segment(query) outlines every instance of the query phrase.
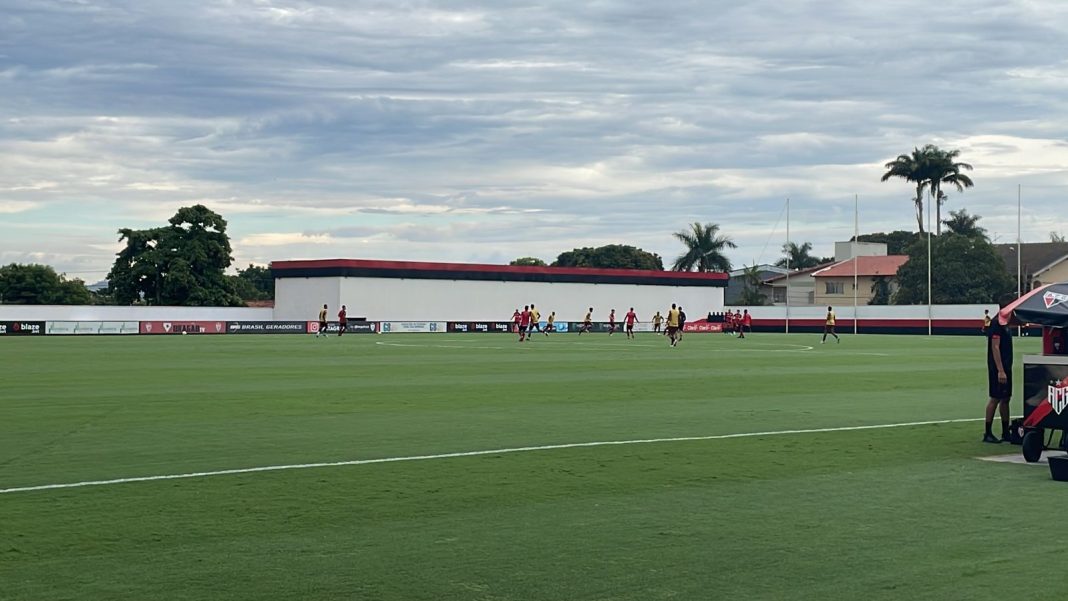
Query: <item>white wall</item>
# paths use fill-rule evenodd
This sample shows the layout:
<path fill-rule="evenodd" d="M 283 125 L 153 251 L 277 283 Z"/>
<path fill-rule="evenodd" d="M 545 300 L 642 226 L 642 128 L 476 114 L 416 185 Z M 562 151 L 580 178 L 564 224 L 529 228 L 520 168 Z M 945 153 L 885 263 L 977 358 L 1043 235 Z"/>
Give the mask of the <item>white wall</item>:
<path fill-rule="evenodd" d="M 169 320 L 236 321 L 273 321 L 274 312 L 271 308 L 225 307 L 171 307 L 149 306 L 103 306 L 87 305 L 65 306 L 43 305 L 0 305 L 0 321 L 146 321 Z"/>
<path fill-rule="evenodd" d="M 340 284 L 341 294 L 338 303 L 346 303 L 350 316 L 364 316 L 373 321 L 412 321 L 433 319 L 445 321 L 508 320 L 515 309 L 531 303 L 535 303 L 545 318 L 553 310 L 561 321 L 581 321 L 587 308 L 594 307 L 594 320 L 607 321 L 609 310 L 615 307 L 618 321 L 633 305 L 641 320 L 648 321 L 657 310 L 663 313 L 674 303 L 683 305 L 691 319 L 702 317 L 710 311 L 722 311 L 724 289 L 719 287 L 682 287 L 637 285 L 406 279 L 388 278 L 278 278 L 276 282 L 275 320 L 311 319 L 323 302 L 329 302 L 326 296 L 332 285 L 318 280 L 328 280 Z"/>
<path fill-rule="evenodd" d="M 331 277 L 327 278 L 275 278 L 275 296 L 274 319 L 280 321 L 315 321 L 320 310 L 325 303 L 329 306 L 328 315 L 331 321 L 335 319 L 342 303 L 340 291 L 340 278 Z M 355 317 L 364 315 L 350 307 L 349 314 Z"/>

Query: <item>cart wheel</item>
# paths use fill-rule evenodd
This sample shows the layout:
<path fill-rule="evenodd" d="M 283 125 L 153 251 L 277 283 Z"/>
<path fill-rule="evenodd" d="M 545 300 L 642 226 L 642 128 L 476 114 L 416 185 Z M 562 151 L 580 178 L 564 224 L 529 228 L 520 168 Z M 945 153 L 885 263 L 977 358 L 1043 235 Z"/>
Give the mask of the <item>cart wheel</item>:
<path fill-rule="evenodd" d="M 1022 442 L 1022 451 L 1024 459 L 1029 463 L 1036 463 L 1041 457 L 1043 446 L 1043 436 L 1041 432 L 1037 431 L 1029 431 L 1024 434 Z"/>

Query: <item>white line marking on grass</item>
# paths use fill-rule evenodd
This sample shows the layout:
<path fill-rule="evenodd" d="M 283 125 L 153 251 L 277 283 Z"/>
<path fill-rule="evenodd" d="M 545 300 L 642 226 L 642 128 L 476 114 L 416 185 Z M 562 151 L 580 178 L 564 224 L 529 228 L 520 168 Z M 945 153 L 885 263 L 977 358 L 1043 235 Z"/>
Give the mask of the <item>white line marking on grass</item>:
<path fill-rule="evenodd" d="M 203 478 L 217 476 L 290 470 L 352 466 L 401 462 L 446 459 L 565 449 L 714 440 L 805 434 L 884 429 L 981 421 L 981 417 L 870 425 L 739 433 L 715 435 L 569 443 L 457 452 L 427 455 L 420 455 L 341 461 L 254 467 L 164 475 L 133 477 L 43 485 L 15 487 L 0 489 L 0 494 L 100 486 L 153 481 Z"/>

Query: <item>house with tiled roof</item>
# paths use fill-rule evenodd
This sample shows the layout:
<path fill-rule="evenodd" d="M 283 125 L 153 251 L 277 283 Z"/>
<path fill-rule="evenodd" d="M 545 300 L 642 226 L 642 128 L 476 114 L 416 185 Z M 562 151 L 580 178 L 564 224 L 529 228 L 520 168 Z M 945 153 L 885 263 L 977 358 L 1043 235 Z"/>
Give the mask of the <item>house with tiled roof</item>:
<path fill-rule="evenodd" d="M 1022 274 L 1022 290 L 1026 291 L 1045 284 L 1068 281 L 1068 242 L 1046 242 L 1044 243 L 1024 243 L 1019 246 L 1019 254 L 1017 244 L 995 244 L 995 248 L 1005 263 L 1007 271 L 1015 279 L 1019 263 Z"/>
<path fill-rule="evenodd" d="M 816 305 L 840 306 L 853 304 L 855 299 L 858 304 L 867 305 L 875 295 L 874 290 L 875 282 L 881 279 L 887 283 L 891 295 L 896 289 L 896 274 L 909 258 L 905 255 L 888 255 L 886 256 L 862 256 L 839 262 L 814 272 L 812 276 L 815 282 L 814 300 Z"/>

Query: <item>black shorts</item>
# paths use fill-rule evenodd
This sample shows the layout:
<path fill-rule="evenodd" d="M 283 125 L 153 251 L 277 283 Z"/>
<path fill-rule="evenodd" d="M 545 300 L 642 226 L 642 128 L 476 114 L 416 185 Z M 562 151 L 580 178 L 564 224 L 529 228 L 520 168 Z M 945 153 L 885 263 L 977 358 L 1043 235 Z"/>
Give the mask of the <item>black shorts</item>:
<path fill-rule="evenodd" d="M 679 330 L 680 329 L 676 326 L 667 326 L 666 330 L 668 334 L 676 334 Z"/>
<path fill-rule="evenodd" d="M 996 370 L 988 370 L 988 386 L 989 398 L 1008 401 L 1012 395 L 1012 374 L 1010 370 L 1006 372 L 1007 381 L 1003 384 L 999 383 Z"/>
<path fill-rule="evenodd" d="M 319 324 L 319 332 L 321 332 L 325 333 L 328 329 L 328 322 L 324 321 L 320 321 Z"/>
<path fill-rule="evenodd" d="M 834 334 L 835 332 L 835 326 L 833 325 L 827 324 L 829 325 L 825 325 L 824 332 L 826 334 Z"/>

